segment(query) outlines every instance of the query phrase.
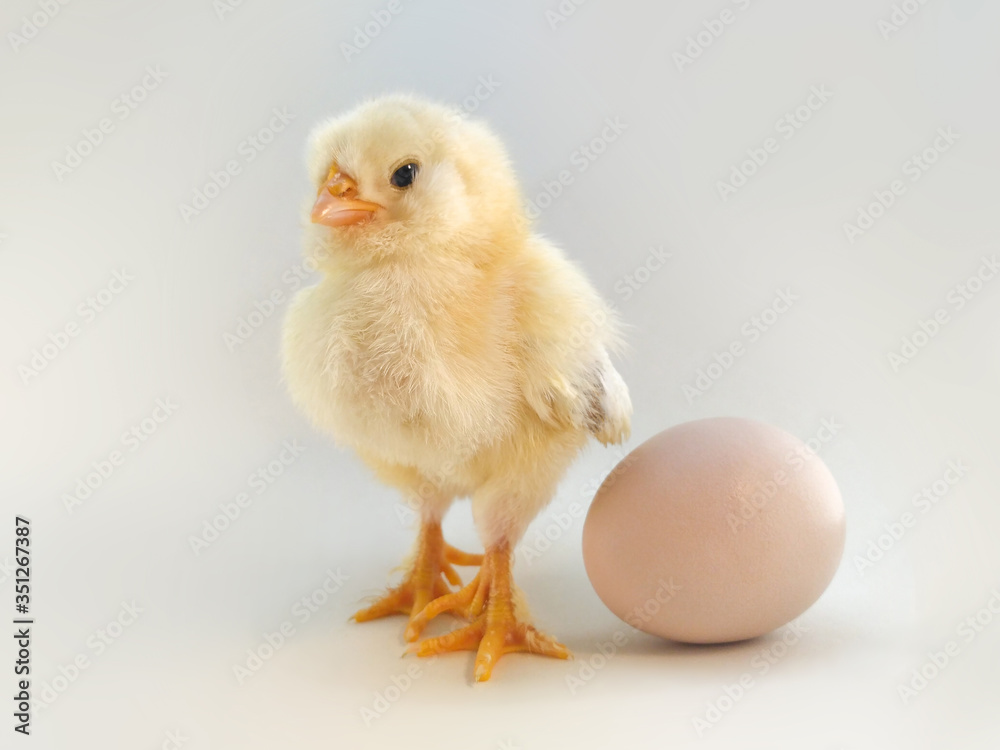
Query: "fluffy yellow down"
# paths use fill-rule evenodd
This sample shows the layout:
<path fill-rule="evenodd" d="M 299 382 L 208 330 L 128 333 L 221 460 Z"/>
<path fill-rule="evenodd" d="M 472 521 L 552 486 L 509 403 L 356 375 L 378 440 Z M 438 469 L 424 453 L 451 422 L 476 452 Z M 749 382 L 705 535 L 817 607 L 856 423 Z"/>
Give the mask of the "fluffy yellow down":
<path fill-rule="evenodd" d="M 606 444 L 628 437 L 631 411 L 628 390 L 607 356 L 619 343 L 613 314 L 582 274 L 554 245 L 530 231 L 517 182 L 501 143 L 483 124 L 463 118 L 457 111 L 411 97 L 395 96 L 370 101 L 315 128 L 308 152 L 309 175 L 318 189 L 334 162 L 358 182 L 358 197 L 385 207 L 369 224 L 333 228 L 306 223 L 306 252 L 319 263 L 322 280 L 297 294 L 286 316 L 284 334 L 284 373 L 292 398 L 317 426 L 356 451 L 383 481 L 398 488 L 425 519 L 440 518 L 453 500 L 468 495 L 483 544 L 516 543 L 533 517 L 549 502 L 563 473 L 591 434 Z M 388 182 L 393 170 L 410 159 L 421 165 L 414 185 L 403 191 Z"/>

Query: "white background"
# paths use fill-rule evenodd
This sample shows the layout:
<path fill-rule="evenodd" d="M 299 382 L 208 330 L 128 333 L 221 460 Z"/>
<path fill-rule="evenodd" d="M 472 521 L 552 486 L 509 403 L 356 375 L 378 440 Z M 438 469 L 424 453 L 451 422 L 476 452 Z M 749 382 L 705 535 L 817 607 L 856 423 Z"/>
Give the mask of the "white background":
<path fill-rule="evenodd" d="M 166 3 L 78 0 L 63 7 L 30 40 L 17 41 L 37 3 L 7 0 L 0 16 L 2 121 L 0 191 L 0 461 L 0 562 L 11 565 L 14 513 L 33 519 L 34 694 L 54 699 L 33 716 L 32 748 L 148 748 L 208 748 L 473 748 L 634 747 L 994 748 L 1000 625 L 988 608 L 1000 583 L 997 446 L 1000 280 L 991 280 L 959 310 L 948 297 L 998 251 L 1000 6 L 981 0 L 927 0 L 896 32 L 878 25 L 894 13 L 889 1 L 648 3 L 590 0 L 558 19 L 555 2 L 459 3 L 403 0 L 394 16 L 385 4 L 249 0 L 221 15 L 209 0 Z M 573 180 L 540 215 L 537 227 L 568 250 L 630 325 L 632 353 L 621 368 L 637 408 L 630 448 L 670 425 L 710 415 L 753 416 L 808 439 L 829 419 L 840 427 L 820 452 L 840 483 L 850 521 L 844 563 L 826 595 L 800 620 L 805 632 L 722 647 L 682 647 L 633 633 L 606 610 L 589 586 L 580 556 L 581 510 L 623 453 L 594 446 L 579 460 L 525 540 L 530 545 L 562 516 L 573 520 L 542 555 L 515 567 L 540 627 L 560 637 L 577 654 L 574 662 L 507 656 L 486 685 L 470 685 L 472 654 L 401 660 L 403 619 L 358 626 L 345 622 L 362 597 L 378 592 L 410 544 L 412 531 L 393 494 L 294 412 L 279 380 L 279 332 L 299 254 L 305 136 L 313 123 L 370 95 L 401 89 L 472 106 L 504 137 L 530 198 L 567 169 Z M 207 549 L 195 555 L 190 539 L 242 491 L 254 500 Z M 864 234 L 850 242 L 843 227 L 897 178 L 906 188 Z M 949 319 L 909 362 L 894 368 L 887 357 L 941 307 Z M 241 170 L 203 211 L 185 221 L 181 207 L 233 158 Z M 718 185 L 770 136 L 779 149 L 725 201 Z M 906 702 L 898 688 L 951 640 L 959 655 Z M 747 351 L 695 398 L 682 391 L 736 339 Z M 116 449 L 125 459 L 90 497 L 68 509 L 65 497 Z M 297 440 L 306 450 L 258 495 L 248 480 L 277 457 L 285 440 Z M 287 619 L 295 632 L 248 680 L 233 673 Z M 133 451 L 121 437 L 155 410 L 156 399 L 171 399 L 179 408 Z M 752 343 L 741 329 L 771 303 L 780 288 L 798 301 Z M 244 343 L 229 346 L 225 337 L 275 291 L 283 299 Z M 69 174 L 55 165 L 107 116 L 112 130 Z M 933 144 L 939 127 L 959 136 L 914 183 L 905 164 Z M 970 469 L 924 513 L 913 497 L 943 477 L 950 460 Z M 674 58 L 726 8 L 732 21 L 688 65 Z M 77 312 L 123 268 L 133 278 L 103 311 L 86 318 Z M 776 123 L 808 100 L 812 86 L 832 93 L 786 140 Z M 347 579 L 305 622 L 292 608 L 322 586 L 330 569 Z M 601 135 L 607 117 L 626 127 L 583 172 L 578 149 Z M 447 519 L 446 532 L 458 546 L 478 545 L 465 502 Z M 120 97 L 142 83 L 148 65 L 167 75 L 125 118 Z M 908 510 L 915 523 L 870 566 L 871 544 Z M 270 124 L 275 107 L 294 117 L 259 153 L 240 143 Z M 23 369 L 70 322 L 79 332 L 38 372 Z M 356 54 L 343 53 L 374 12 L 392 20 Z M 143 612 L 107 645 L 99 636 L 133 600 Z M 12 638 L 0 638 L 4 696 L 14 690 Z M 598 645 L 624 628 L 628 643 L 609 660 L 598 657 Z M 13 579 L 4 567 L 0 611 L 13 613 Z M 663 269 L 645 272 L 652 247 L 672 254 Z M 10 701 L 0 726 L 3 747 L 14 747 Z M 747 674 L 753 686 L 732 702 L 725 690 Z M 395 686 L 415 663 L 420 671 L 401 694 Z M 474 100 L 480 78 L 494 81 L 491 94 Z M 959 629 L 979 613 L 982 632 Z M 724 709 L 698 733 L 712 706 Z M 645 282 L 627 294 L 627 275 Z"/>

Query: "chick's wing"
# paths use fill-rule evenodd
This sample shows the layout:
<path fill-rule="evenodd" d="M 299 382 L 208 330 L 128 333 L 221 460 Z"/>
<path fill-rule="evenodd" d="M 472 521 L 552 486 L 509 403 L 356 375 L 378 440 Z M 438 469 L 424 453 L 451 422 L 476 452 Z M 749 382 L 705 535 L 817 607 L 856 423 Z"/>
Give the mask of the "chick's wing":
<path fill-rule="evenodd" d="M 601 299 L 580 271 L 554 247 L 539 239 L 519 270 L 518 313 L 520 343 L 521 387 L 525 400 L 540 419 L 550 425 L 588 431 L 604 443 L 616 443 L 628 438 L 632 408 L 626 385 L 611 363 L 608 352 L 620 345 L 614 313 Z"/>

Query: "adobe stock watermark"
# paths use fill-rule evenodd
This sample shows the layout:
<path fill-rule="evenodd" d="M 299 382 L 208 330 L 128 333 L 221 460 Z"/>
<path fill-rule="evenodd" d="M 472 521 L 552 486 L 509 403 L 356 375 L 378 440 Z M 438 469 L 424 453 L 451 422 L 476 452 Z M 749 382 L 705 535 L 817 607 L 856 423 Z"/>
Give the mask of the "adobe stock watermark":
<path fill-rule="evenodd" d="M 114 617 L 87 637 L 84 650 L 78 653 L 69 663 L 57 665 L 58 675 L 39 685 L 32 703 L 32 710 L 38 713 L 49 707 L 75 683 L 93 664 L 95 659 L 102 655 L 123 636 L 126 630 L 133 626 L 144 612 L 144 608 L 134 600 L 121 602 L 118 611 Z"/>
<path fill-rule="evenodd" d="M 610 145 L 618 140 L 628 127 L 618 116 L 605 118 L 603 129 L 587 142 L 574 149 L 569 156 L 569 164 L 577 169 L 575 173 L 569 169 L 561 169 L 553 180 L 543 180 L 541 191 L 526 202 L 526 214 L 529 219 L 535 219 L 555 202 L 575 180 L 578 175 L 582 174 L 607 151 Z"/>
<path fill-rule="evenodd" d="M 9 557 L 4 557 L 0 562 L 0 585 L 4 584 L 9 579 L 12 577 L 16 569 L 14 560 Z"/>
<path fill-rule="evenodd" d="M 892 4 L 892 11 L 887 17 L 880 19 L 875 26 L 884 40 L 890 39 L 892 35 L 900 31 L 919 10 L 926 4 L 929 0 L 902 0 L 902 2 Z"/>
<path fill-rule="evenodd" d="M 769 305 L 753 316 L 740 327 L 740 337 L 734 338 L 727 347 L 713 355 L 711 362 L 696 371 L 694 379 L 682 386 L 682 392 L 689 404 L 707 393 L 724 374 L 732 369 L 735 365 L 763 335 L 773 327 L 792 307 L 799 298 L 790 288 L 778 289 L 775 296 Z"/>
<path fill-rule="evenodd" d="M 580 488 L 580 495 L 588 500 L 595 497 L 597 493 L 603 489 L 609 489 L 624 475 L 637 459 L 631 453 L 626 455 L 624 447 L 619 446 L 610 446 L 610 453 L 613 459 L 618 461 L 603 477 L 597 476 L 583 483 Z"/>
<path fill-rule="evenodd" d="M 384 7 L 370 12 L 371 19 L 354 28 L 354 33 L 351 39 L 353 43 L 345 42 L 340 42 L 340 50 L 346 62 L 351 63 L 352 59 L 358 55 L 391 24 L 395 17 L 399 15 L 403 9 L 402 0 L 389 0 Z"/>
<path fill-rule="evenodd" d="M 452 460 L 447 460 L 432 474 L 425 474 L 415 493 L 404 500 L 397 501 L 394 506 L 394 512 L 401 525 L 407 525 L 417 518 L 426 503 L 439 499 L 441 494 L 441 489 L 455 473 L 458 467 Z"/>
<path fill-rule="evenodd" d="M 821 449 L 833 440 L 844 427 L 831 417 L 822 419 L 820 429 L 803 444 L 788 452 L 784 457 L 784 467 L 777 469 L 768 480 L 751 494 L 746 494 L 741 498 L 738 513 L 730 511 L 727 515 L 727 522 L 734 535 L 755 519 L 777 493 L 779 488 L 787 484 L 793 473 L 800 471 L 807 461 L 818 455 Z"/>
<path fill-rule="evenodd" d="M 180 408 L 170 397 L 156 398 L 153 410 L 145 417 L 122 433 L 120 440 L 122 448 L 114 448 L 106 456 L 91 462 L 90 471 L 78 478 L 71 492 L 62 493 L 61 500 L 68 515 L 72 515 L 76 509 L 83 506 L 114 474 L 125 462 L 128 455 L 135 452 L 155 434 Z"/>
<path fill-rule="evenodd" d="M 645 259 L 634 269 L 617 280 L 614 285 L 614 291 L 621 297 L 623 302 L 627 302 L 646 284 L 652 279 L 653 275 L 664 267 L 669 260 L 673 257 L 671 253 L 664 250 L 663 246 L 655 247 L 650 247 Z"/>
<path fill-rule="evenodd" d="M 897 684 L 897 693 L 904 705 L 908 705 L 917 697 L 961 655 L 964 649 L 973 643 L 984 630 L 992 624 L 1000 615 L 1000 586 L 991 590 L 989 599 L 976 611 L 962 619 L 955 631 L 955 636 L 944 642 L 939 649 L 927 649 L 925 660 L 911 671 L 905 680 Z"/>
<path fill-rule="evenodd" d="M 495 80 L 493 74 L 477 76 L 477 84 L 471 93 L 463 98 L 457 107 L 457 111 L 449 112 L 446 116 L 451 122 L 463 120 L 480 108 L 484 102 L 491 98 L 497 89 L 501 87 L 501 82 Z M 441 142 L 447 135 L 446 129 L 442 127 L 435 127 L 428 136 L 416 144 L 418 151 L 428 151 L 436 144 Z"/>
<path fill-rule="evenodd" d="M 953 285 L 945 295 L 945 305 L 938 307 L 928 318 L 919 320 L 914 330 L 902 337 L 899 349 L 887 352 L 887 359 L 892 371 L 898 373 L 900 369 L 912 362 L 953 319 L 953 316 L 965 308 L 997 275 L 1000 270 L 1000 263 L 995 254 L 989 257 L 982 256 L 978 268 L 964 280 Z"/>
<path fill-rule="evenodd" d="M 244 168 L 250 165 L 296 117 L 287 107 L 274 107 L 271 111 L 271 116 L 267 122 L 240 142 L 235 150 L 239 158 L 228 159 L 220 170 L 209 170 L 208 179 L 200 186 L 193 189 L 190 203 L 179 202 L 178 211 L 186 224 L 202 213 L 232 183 L 233 178 L 243 173 Z"/>
<path fill-rule="evenodd" d="M 424 675 L 426 666 L 438 659 L 438 655 L 432 655 L 428 657 L 421 658 L 420 662 L 411 662 L 402 672 L 391 676 L 388 684 L 375 691 L 371 705 L 364 705 L 359 708 L 359 713 L 366 726 L 370 727 L 390 710 L 413 685 L 418 680 Z"/>
<path fill-rule="evenodd" d="M 341 590 L 350 577 L 339 568 L 335 570 L 327 569 L 325 578 L 322 583 L 306 595 L 297 600 L 290 610 L 289 617 L 282 621 L 274 630 L 263 633 L 261 640 L 256 646 L 247 649 L 245 659 L 241 662 L 233 665 L 233 673 L 238 684 L 242 685 L 252 677 L 259 673 L 263 666 L 281 650 L 297 632 L 297 627 L 303 626 Z"/>
<path fill-rule="evenodd" d="M 217 18 L 220 22 L 224 21 L 226 16 L 230 14 L 242 6 L 245 0 L 213 0 L 212 6 Z"/>
<path fill-rule="evenodd" d="M 700 29 L 687 37 L 685 46 L 671 55 L 679 73 L 683 71 L 701 57 L 703 53 L 719 39 L 737 19 L 737 12 L 730 8 L 724 8 L 717 16 L 702 22 Z M 732 4 L 736 10 L 741 12 L 747 10 L 751 5 L 751 0 L 732 0 Z"/>
<path fill-rule="evenodd" d="M 866 570 L 872 568 L 886 556 L 929 511 L 936 507 L 938 502 L 949 495 L 951 491 L 969 472 L 969 466 L 959 459 L 951 461 L 940 477 L 924 487 L 910 498 L 913 510 L 902 511 L 897 520 L 883 524 L 884 532 L 868 541 L 864 554 L 856 554 L 853 559 L 854 566 L 859 575 L 864 576 Z"/>
<path fill-rule="evenodd" d="M 250 310 L 238 318 L 232 330 L 223 332 L 223 340 L 229 352 L 233 353 L 244 344 L 291 299 L 292 295 L 299 290 L 315 271 L 319 269 L 323 254 L 321 247 L 317 245 L 304 259 L 295 263 L 282 272 L 280 279 L 282 286 L 276 286 L 269 292 L 253 302 Z"/>
<path fill-rule="evenodd" d="M 884 188 L 879 188 L 873 191 L 873 200 L 856 208 L 857 218 L 852 222 L 844 222 L 842 226 L 847 240 L 852 245 L 876 224 L 896 202 L 897 198 L 907 192 L 908 184 L 901 178 L 895 178 Z M 908 178 L 909 185 L 918 182 L 961 137 L 949 127 L 939 128 L 929 145 L 903 162 L 901 169 L 903 176 Z"/>
<path fill-rule="evenodd" d="M 539 559 L 571 528 L 586 515 L 586 507 L 575 501 L 570 501 L 565 508 L 551 508 L 546 511 L 545 515 L 534 523 L 533 536 L 530 540 L 526 538 L 517 548 L 517 554 L 525 564 L 529 566 Z"/>
<path fill-rule="evenodd" d="M 159 746 L 159 750 L 179 750 L 190 742 L 191 738 L 183 734 L 181 729 L 173 729 L 171 730 L 166 730 L 162 733 L 164 738 Z"/>
<path fill-rule="evenodd" d="M 8 32 L 7 37 L 13 51 L 18 54 L 22 47 L 39 36 L 42 29 L 46 28 L 49 24 L 61 11 L 64 6 L 69 4 L 70 0 L 38 0 L 38 9 L 22 18 L 22 22 L 18 30 Z"/>
<path fill-rule="evenodd" d="M 188 540 L 193 553 L 198 557 L 206 550 L 252 506 L 256 498 L 264 494 L 307 449 L 295 439 L 289 439 L 284 441 L 276 456 L 266 464 L 259 467 L 247 477 L 246 484 L 253 494 L 248 491 L 242 491 L 236 494 L 232 501 L 219 503 L 218 512 L 210 518 L 205 520 L 199 533 L 189 535 Z"/>
<path fill-rule="evenodd" d="M 780 640 L 762 649 L 750 659 L 749 669 L 741 674 L 738 679 L 724 686 L 717 697 L 707 703 L 704 712 L 691 717 L 692 723 L 698 737 L 702 737 L 715 726 L 745 698 L 747 694 L 759 684 L 759 679 L 765 675 L 784 658 L 809 630 L 799 621 L 795 620 L 782 628 L 782 636 Z"/>
<path fill-rule="evenodd" d="M 153 91 L 157 90 L 168 75 L 159 65 L 146 67 L 143 77 L 127 91 L 114 98 L 110 104 L 111 116 L 102 117 L 91 127 L 85 127 L 81 132 L 81 138 L 66 147 L 63 161 L 52 161 L 51 167 L 56 178 L 60 183 L 83 164 L 85 160 L 100 148 L 108 136 L 116 131 L 117 124 L 129 118 L 139 105 L 146 100 Z"/>
<path fill-rule="evenodd" d="M 93 295 L 89 296 L 75 308 L 76 317 L 68 321 L 58 330 L 48 334 L 46 342 L 40 346 L 31 350 L 28 361 L 18 366 L 17 370 L 23 384 L 27 385 L 34 380 L 68 347 L 71 340 L 76 338 L 85 330 L 85 326 L 94 322 L 99 314 L 110 307 L 119 295 L 134 281 L 135 277 L 124 268 L 113 271 L 111 277 L 105 285 Z"/>
<path fill-rule="evenodd" d="M 578 8 L 585 4 L 588 0 L 562 0 L 553 8 L 547 9 L 545 13 L 546 20 L 553 31 L 565 23 L 574 15 Z"/>
<path fill-rule="evenodd" d="M 494 78 L 492 74 L 478 76 L 476 86 L 470 94 L 463 98 L 459 106 L 463 115 L 467 115 L 473 113 L 478 110 L 481 105 L 491 97 L 502 84 Z"/>
<path fill-rule="evenodd" d="M 619 461 L 609 471 L 583 483 L 580 488 L 581 503 L 573 499 L 564 507 L 551 508 L 531 525 L 531 538 L 527 534 L 517 548 L 516 553 L 525 564 L 530 566 L 547 552 L 574 526 L 586 516 L 586 505 L 601 488 L 607 489 L 614 485 L 618 479 L 637 459 L 626 454 L 620 446 L 615 446 L 610 453 Z"/>
<path fill-rule="evenodd" d="M 768 136 L 759 145 L 748 148 L 746 152 L 747 158 L 731 165 L 728 179 L 717 181 L 715 186 L 720 198 L 725 202 L 738 192 L 781 148 L 783 143 L 792 139 L 803 126 L 810 121 L 815 113 L 822 109 L 834 93 L 821 84 L 810 88 L 810 92 L 803 103 L 788 111 L 775 122 L 774 130 L 781 140 L 774 136 Z"/>
<path fill-rule="evenodd" d="M 573 350 L 579 350 L 592 345 L 595 336 L 617 313 L 611 308 L 598 308 L 588 311 L 585 317 L 576 324 L 567 338 L 567 342 Z"/>
<path fill-rule="evenodd" d="M 666 580 L 661 579 L 655 592 L 644 602 L 635 606 L 631 612 L 623 618 L 629 629 L 616 629 L 609 639 L 595 644 L 596 652 L 585 658 L 581 655 L 576 658 L 578 664 L 575 674 L 566 674 L 565 683 L 571 695 L 575 695 L 596 677 L 621 650 L 637 632 L 673 600 L 682 587 L 672 577 Z"/>

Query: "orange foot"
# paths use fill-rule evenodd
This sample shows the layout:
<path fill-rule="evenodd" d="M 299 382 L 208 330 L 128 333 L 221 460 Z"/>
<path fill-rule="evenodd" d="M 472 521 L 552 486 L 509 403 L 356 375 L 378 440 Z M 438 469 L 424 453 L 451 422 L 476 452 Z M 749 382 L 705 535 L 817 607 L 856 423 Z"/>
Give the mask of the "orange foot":
<path fill-rule="evenodd" d="M 461 586 L 461 579 L 453 565 L 473 566 L 482 564 L 483 556 L 460 551 L 445 542 L 439 522 L 426 522 L 421 524 L 418 538 L 417 554 L 412 567 L 401 583 L 376 600 L 373 604 L 356 612 L 351 618 L 359 623 L 395 614 L 409 615 L 411 620 L 433 600 L 451 593 L 448 583 Z"/>
<path fill-rule="evenodd" d="M 470 624 L 442 636 L 425 640 L 410 646 L 408 652 L 426 656 L 455 651 L 477 650 L 474 669 L 475 681 L 488 681 L 495 663 L 505 654 L 515 652 L 528 652 L 563 659 L 569 658 L 570 653 L 566 647 L 553 638 L 538 631 L 533 625 L 520 621 L 515 615 L 512 597 L 511 568 L 511 551 L 509 545 L 505 544 L 487 551 L 478 574 L 467 586 L 456 592 L 435 599 L 411 619 L 406 635 L 407 640 L 415 640 L 430 620 L 445 612 L 470 620 Z"/>

